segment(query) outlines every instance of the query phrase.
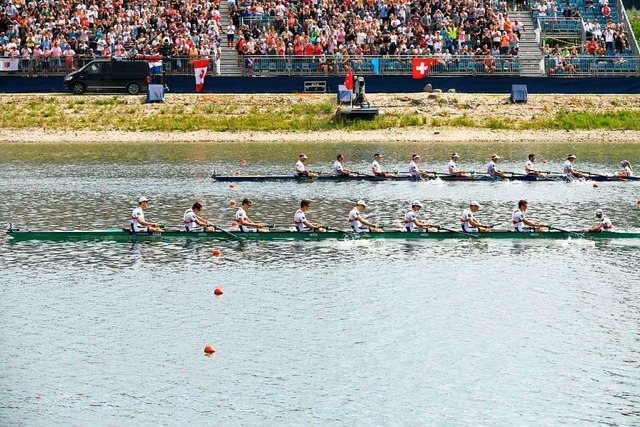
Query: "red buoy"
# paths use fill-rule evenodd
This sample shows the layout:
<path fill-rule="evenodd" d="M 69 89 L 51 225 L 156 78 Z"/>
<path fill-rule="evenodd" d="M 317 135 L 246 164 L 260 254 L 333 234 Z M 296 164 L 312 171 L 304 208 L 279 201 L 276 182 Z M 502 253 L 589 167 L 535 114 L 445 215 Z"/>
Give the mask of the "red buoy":
<path fill-rule="evenodd" d="M 595 181 L 593 184 L 593 188 L 598 188 L 599 186 Z"/>
<path fill-rule="evenodd" d="M 236 206 L 236 202 L 235 200 L 231 200 L 230 202 L 230 206 Z"/>
<path fill-rule="evenodd" d="M 220 288 L 215 288 L 214 293 L 216 295 L 221 295 L 223 294 L 223 290 Z"/>
<path fill-rule="evenodd" d="M 240 171 L 238 170 L 236 170 L 234 174 L 236 175 L 234 176 L 239 176 L 240 175 Z"/>
<path fill-rule="evenodd" d="M 237 221 L 233 221 L 231 225 L 233 226 L 231 227 L 238 227 L 238 223 Z"/>
<path fill-rule="evenodd" d="M 235 188 L 235 184 L 230 184 L 229 187 L 230 188 L 232 189 Z"/>
<path fill-rule="evenodd" d="M 246 165 L 247 161 L 246 163 L 246 160 L 242 159 L 241 162 L 242 165 Z"/>
<path fill-rule="evenodd" d="M 214 249 L 213 252 L 213 256 L 215 257 L 219 257 L 221 255 L 221 251 L 217 249 Z"/>
<path fill-rule="evenodd" d="M 212 354 L 216 352 L 215 348 L 213 346 L 209 345 L 207 345 L 206 347 L 205 345 L 204 352 L 207 354 Z"/>
<path fill-rule="evenodd" d="M 548 163 L 547 162 L 546 158 L 545 160 L 544 158 L 541 162 L 544 164 Z"/>

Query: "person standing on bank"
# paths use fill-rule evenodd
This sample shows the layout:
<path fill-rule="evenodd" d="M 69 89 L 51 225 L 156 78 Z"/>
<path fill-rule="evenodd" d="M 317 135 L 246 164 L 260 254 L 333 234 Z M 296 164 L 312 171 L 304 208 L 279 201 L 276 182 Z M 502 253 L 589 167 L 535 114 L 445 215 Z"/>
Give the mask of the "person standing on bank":
<path fill-rule="evenodd" d="M 138 199 L 138 207 L 134 209 L 131 215 L 130 221 L 131 225 L 131 229 L 134 233 L 157 232 L 161 232 L 161 228 L 159 224 L 155 223 L 147 222 L 144 217 L 144 209 L 146 209 L 149 203 L 149 198 L 143 196 Z"/>

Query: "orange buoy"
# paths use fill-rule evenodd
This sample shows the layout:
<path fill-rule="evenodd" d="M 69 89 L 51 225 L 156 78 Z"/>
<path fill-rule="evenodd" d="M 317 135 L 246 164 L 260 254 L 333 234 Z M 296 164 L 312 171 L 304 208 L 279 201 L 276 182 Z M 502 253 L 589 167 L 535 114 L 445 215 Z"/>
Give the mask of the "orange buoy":
<path fill-rule="evenodd" d="M 238 227 L 238 222 L 236 221 L 234 221 L 231 223 L 232 227 Z"/>
<path fill-rule="evenodd" d="M 546 158 L 545 160 L 544 158 L 541 162 L 544 164 L 548 163 L 547 162 Z"/>
<path fill-rule="evenodd" d="M 242 165 L 246 165 L 247 161 L 246 163 L 246 160 L 242 159 L 241 162 Z"/>
<path fill-rule="evenodd" d="M 230 188 L 232 189 L 235 188 L 235 184 L 230 184 L 229 187 Z"/>
<path fill-rule="evenodd" d="M 214 293 L 216 295 L 221 295 L 223 294 L 223 290 L 220 288 L 215 288 Z"/>
<path fill-rule="evenodd" d="M 638 200 L 637 203 L 640 207 L 640 200 Z"/>
<path fill-rule="evenodd" d="M 240 171 L 238 170 L 236 170 L 234 174 L 236 175 L 234 176 L 239 176 L 240 175 Z"/>
<path fill-rule="evenodd" d="M 598 188 L 599 186 L 595 181 L 593 184 L 593 188 Z"/>
<path fill-rule="evenodd" d="M 207 345 L 206 347 L 205 345 L 204 352 L 207 354 L 212 354 L 216 352 L 215 348 L 213 346 L 209 345 Z"/>
<path fill-rule="evenodd" d="M 235 200 L 231 200 L 230 202 L 230 206 L 236 206 L 236 202 Z"/>
<path fill-rule="evenodd" d="M 213 256 L 215 257 L 219 257 L 221 255 L 221 251 L 217 249 L 214 249 L 213 252 Z"/>

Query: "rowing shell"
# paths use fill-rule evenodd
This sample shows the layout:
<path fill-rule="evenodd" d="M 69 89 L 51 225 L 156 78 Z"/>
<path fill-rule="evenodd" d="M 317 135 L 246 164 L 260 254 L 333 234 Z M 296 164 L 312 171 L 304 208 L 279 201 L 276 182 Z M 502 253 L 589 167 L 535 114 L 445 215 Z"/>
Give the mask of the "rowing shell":
<path fill-rule="evenodd" d="M 121 241 L 158 240 L 179 238 L 183 239 L 228 240 L 308 240 L 312 241 L 336 239 L 400 239 L 407 240 L 452 239 L 515 239 L 520 240 L 543 239 L 563 239 L 581 237 L 592 239 L 640 239 L 640 232 L 598 232 L 592 233 L 566 232 L 520 233 L 513 231 L 502 231 L 487 233 L 475 233 L 467 234 L 460 232 L 452 232 L 442 231 L 430 233 L 408 232 L 364 233 L 341 232 L 309 233 L 289 231 L 282 231 L 266 233 L 218 232 L 207 233 L 196 232 L 169 231 L 154 233 L 134 233 L 121 229 L 109 230 L 73 231 L 7 231 L 7 235 L 14 240 L 38 240 L 55 241 L 78 240 L 104 240 Z"/>
<path fill-rule="evenodd" d="M 444 174 L 436 174 L 436 178 L 427 178 L 415 177 L 407 175 L 399 175 L 393 178 L 387 178 L 379 176 L 367 175 L 360 174 L 352 177 L 329 175 L 322 175 L 315 177 L 302 176 L 294 174 L 276 175 L 248 175 L 244 176 L 220 175 L 214 172 L 211 176 L 215 181 L 222 182 L 253 182 L 276 181 L 302 182 L 331 181 L 345 182 L 350 181 L 368 181 L 372 182 L 387 181 L 419 181 L 437 179 L 444 181 L 482 182 L 505 181 L 522 181 L 533 182 L 544 181 L 548 182 L 553 181 L 561 181 L 566 182 L 578 180 L 563 175 L 541 178 L 534 175 L 517 174 L 503 178 L 488 176 L 490 175 L 476 174 L 469 176 L 464 176 Z M 593 175 L 586 180 L 595 181 L 640 181 L 640 177 L 634 177 L 622 178 L 614 176 L 597 175 Z"/>

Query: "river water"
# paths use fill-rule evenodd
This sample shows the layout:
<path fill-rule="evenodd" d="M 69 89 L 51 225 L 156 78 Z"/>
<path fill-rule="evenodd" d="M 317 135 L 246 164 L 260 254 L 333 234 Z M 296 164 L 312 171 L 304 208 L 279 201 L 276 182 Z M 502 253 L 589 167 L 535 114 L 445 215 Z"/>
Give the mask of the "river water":
<path fill-rule="evenodd" d="M 96 242 L 13 242 L 0 236 L 0 424 L 13 426 L 88 425 L 509 425 L 640 425 L 640 282 L 638 272 L 640 242 L 619 240 L 443 241 L 202 242 L 181 240 L 134 243 Z M 234 212 L 228 202 L 252 197 L 251 218 L 288 227 L 301 198 L 313 199 L 311 220 L 347 229 L 346 216 L 355 199 L 367 200 L 366 216 L 391 228 L 399 226 L 410 199 L 420 198 L 426 205 L 422 218 L 456 228 L 459 214 L 471 198 L 482 204 L 478 219 L 507 226 L 515 201 L 529 199 L 528 216 L 572 229 L 592 224 L 594 209 L 605 208 L 618 229 L 640 229 L 640 183 L 526 183 L 448 183 L 438 182 L 330 183 L 238 183 L 234 188 L 210 180 L 209 172 L 287 173 L 301 151 L 307 153 L 312 168 L 328 171 L 337 152 L 347 155 L 346 167 L 367 172 L 371 154 L 380 151 L 389 170 L 404 170 L 413 151 L 424 156 L 423 168 L 444 172 L 451 151 L 459 151 L 466 170 L 481 170 L 492 151 L 504 155 L 503 169 L 520 171 L 530 149 L 550 161 L 542 168 L 558 171 L 568 151 L 578 154 L 577 168 L 612 173 L 621 158 L 640 163 L 638 146 L 622 144 L 569 146 L 560 144 L 448 146 L 388 145 L 206 144 L 122 145 L 94 144 L 0 146 L 0 221 L 35 230 L 123 227 L 140 194 L 151 198 L 146 218 L 178 227 L 183 211 L 197 199 L 205 204 L 205 217 L 229 226 Z M 213 357 L 202 354 L 206 344 L 218 349 Z M 212 294 L 216 286 L 224 289 L 222 297 Z M 222 257 L 212 257 L 212 249 L 220 249 Z"/>

